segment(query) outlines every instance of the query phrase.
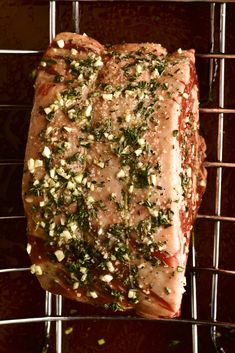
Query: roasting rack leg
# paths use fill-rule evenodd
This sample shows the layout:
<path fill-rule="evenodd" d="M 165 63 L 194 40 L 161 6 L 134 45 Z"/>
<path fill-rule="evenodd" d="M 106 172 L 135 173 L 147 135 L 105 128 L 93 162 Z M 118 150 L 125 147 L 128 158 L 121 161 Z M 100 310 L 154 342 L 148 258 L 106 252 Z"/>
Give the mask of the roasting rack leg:
<path fill-rule="evenodd" d="M 212 283 L 211 306 L 211 319 L 216 322 L 217 318 L 218 292 L 218 274 L 214 273 L 212 277 Z M 215 216 L 216 215 L 221 217 L 222 184 L 222 167 L 217 167 L 216 182 Z M 214 237 L 213 260 L 213 268 L 218 270 L 219 264 L 219 256 L 221 222 L 217 220 L 214 227 Z M 220 6 L 220 34 L 219 45 L 220 53 L 225 53 L 225 44 L 226 22 L 226 3 L 222 3 Z M 217 158 L 218 162 L 223 162 L 223 136 L 224 114 L 220 113 L 218 117 L 218 123 L 217 146 Z M 225 59 L 220 57 L 219 82 L 219 107 L 224 109 L 225 77 Z M 211 338 L 217 353 L 225 353 L 225 350 L 220 345 L 217 338 L 217 330 L 216 326 L 211 326 Z"/>

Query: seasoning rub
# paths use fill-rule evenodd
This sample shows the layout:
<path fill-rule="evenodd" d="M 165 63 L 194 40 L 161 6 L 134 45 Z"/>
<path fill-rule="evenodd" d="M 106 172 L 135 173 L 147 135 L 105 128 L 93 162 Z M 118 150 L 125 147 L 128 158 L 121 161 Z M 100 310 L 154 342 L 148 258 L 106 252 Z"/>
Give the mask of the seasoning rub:
<path fill-rule="evenodd" d="M 89 37 L 71 33 L 61 33 L 54 39 L 41 60 L 35 85 L 35 96 L 26 151 L 23 181 L 23 200 L 28 222 L 28 247 L 32 262 L 32 273 L 36 274 L 43 288 L 79 301 L 99 305 L 115 311 L 135 308 L 137 313 L 146 317 L 173 317 L 179 314 L 185 282 L 184 276 L 188 253 L 188 246 L 193 223 L 206 186 L 206 174 L 203 164 L 205 149 L 204 140 L 199 136 L 198 93 L 193 50 L 181 50 L 169 55 L 161 45 L 151 43 L 118 45 L 105 47 Z"/>

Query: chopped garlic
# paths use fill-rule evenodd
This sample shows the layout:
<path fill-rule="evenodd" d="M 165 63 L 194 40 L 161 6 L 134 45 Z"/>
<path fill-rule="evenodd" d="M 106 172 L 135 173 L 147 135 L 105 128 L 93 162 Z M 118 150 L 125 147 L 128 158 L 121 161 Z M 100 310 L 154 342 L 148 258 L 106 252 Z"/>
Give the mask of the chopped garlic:
<path fill-rule="evenodd" d="M 49 147 L 45 146 L 43 151 L 42 154 L 44 157 L 49 158 L 50 158 L 51 154 L 51 149 L 50 151 Z"/>
<path fill-rule="evenodd" d="M 68 189 L 70 190 L 74 190 L 76 185 L 72 182 L 70 181 L 68 181 L 67 186 Z"/>
<path fill-rule="evenodd" d="M 91 116 L 92 109 L 92 105 L 88 105 L 85 111 L 85 116 L 87 117 Z"/>
<path fill-rule="evenodd" d="M 206 185 L 206 181 L 205 180 L 201 180 L 200 182 L 200 186 L 205 187 Z"/>
<path fill-rule="evenodd" d="M 64 129 L 65 130 L 70 133 L 71 132 L 73 131 L 73 128 L 65 126 L 63 127 Z"/>
<path fill-rule="evenodd" d="M 113 276 L 109 274 L 105 274 L 107 275 L 100 276 L 100 279 L 104 282 L 108 283 L 112 281 L 113 280 Z"/>
<path fill-rule="evenodd" d="M 186 99 L 190 98 L 189 97 L 189 96 L 185 91 L 182 96 Z"/>
<path fill-rule="evenodd" d="M 128 298 L 132 299 L 136 299 L 137 297 L 137 290 L 133 289 L 130 289 L 128 292 Z"/>
<path fill-rule="evenodd" d="M 102 235 L 103 233 L 103 229 L 101 228 L 99 228 L 98 233 L 98 235 Z"/>
<path fill-rule="evenodd" d="M 117 174 L 117 178 L 119 178 L 120 179 L 125 177 L 126 175 L 123 169 L 121 169 Z"/>
<path fill-rule="evenodd" d="M 65 43 L 63 39 L 59 40 L 58 39 L 57 44 L 59 48 L 64 48 Z"/>
<path fill-rule="evenodd" d="M 143 72 L 143 68 L 139 63 L 136 67 L 136 72 L 139 74 Z"/>
<path fill-rule="evenodd" d="M 98 57 L 97 61 L 94 63 L 94 67 L 102 67 L 103 65 L 103 63 L 101 57 Z"/>
<path fill-rule="evenodd" d="M 157 185 L 157 180 L 156 175 L 152 174 L 150 177 L 152 185 L 155 186 Z"/>
<path fill-rule="evenodd" d="M 94 198 L 92 196 L 88 196 L 87 199 L 87 204 L 91 204 L 95 202 Z"/>
<path fill-rule="evenodd" d="M 26 250 L 29 255 L 31 252 L 32 247 L 30 243 L 27 243 L 27 247 Z"/>
<path fill-rule="evenodd" d="M 141 155 L 143 151 L 141 150 L 143 149 L 139 149 L 135 150 L 134 154 L 135 153 L 137 157 Z"/>
<path fill-rule="evenodd" d="M 34 163 L 35 168 L 40 167 L 44 166 L 43 165 L 43 161 L 41 160 L 35 160 L 35 165 Z"/>
<path fill-rule="evenodd" d="M 43 274 L 41 266 L 34 264 L 30 267 L 30 269 L 31 273 L 37 275 L 38 275 L 38 276 Z"/>
<path fill-rule="evenodd" d="M 95 291 L 91 291 L 93 292 L 90 292 L 90 296 L 95 299 L 98 297 L 97 293 Z"/>
<path fill-rule="evenodd" d="M 140 146 L 144 146 L 146 142 L 145 139 L 141 138 L 139 139 L 137 140 L 139 141 L 137 141 Z"/>
<path fill-rule="evenodd" d="M 73 55 L 77 55 L 78 53 L 78 51 L 74 48 L 71 49 L 71 54 Z"/>
<path fill-rule="evenodd" d="M 113 96 L 114 95 L 110 94 L 106 93 L 108 94 L 103 94 L 102 96 L 104 100 L 108 100 L 108 101 L 112 100 Z"/>
<path fill-rule="evenodd" d="M 131 114 L 127 114 L 125 118 L 126 123 L 127 122 L 130 122 L 131 120 Z"/>
<path fill-rule="evenodd" d="M 60 235 L 61 240 L 65 242 L 71 239 L 72 238 L 71 234 L 68 230 L 64 230 Z"/>
<path fill-rule="evenodd" d="M 79 288 L 79 282 L 75 282 L 74 284 L 73 282 L 73 289 L 75 290 Z"/>
<path fill-rule="evenodd" d="M 115 269 L 111 261 L 108 261 L 107 263 L 107 267 L 110 272 L 114 272 L 115 270 Z"/>
<path fill-rule="evenodd" d="M 102 338 L 97 341 L 99 343 L 97 344 L 101 346 L 104 345 L 106 343 L 105 339 Z"/>
<path fill-rule="evenodd" d="M 61 262 L 65 257 L 65 255 L 63 251 L 61 250 L 56 250 L 54 253 L 58 261 Z"/>
<path fill-rule="evenodd" d="M 27 163 L 29 172 L 32 173 L 34 173 L 35 169 L 35 162 L 33 158 L 30 158 Z"/>
<path fill-rule="evenodd" d="M 72 333 L 73 331 L 73 327 L 70 327 L 65 330 L 65 334 L 68 335 Z"/>
<path fill-rule="evenodd" d="M 51 178 L 54 179 L 55 177 L 55 169 L 53 169 L 55 168 L 51 169 L 49 173 Z"/>
<path fill-rule="evenodd" d="M 44 107 L 44 111 L 46 114 L 47 115 L 52 112 L 52 109 L 50 107 L 46 107 L 45 109 Z"/>
<path fill-rule="evenodd" d="M 77 183 L 81 183 L 83 179 L 83 174 L 79 173 L 81 174 L 76 175 L 74 178 Z"/>

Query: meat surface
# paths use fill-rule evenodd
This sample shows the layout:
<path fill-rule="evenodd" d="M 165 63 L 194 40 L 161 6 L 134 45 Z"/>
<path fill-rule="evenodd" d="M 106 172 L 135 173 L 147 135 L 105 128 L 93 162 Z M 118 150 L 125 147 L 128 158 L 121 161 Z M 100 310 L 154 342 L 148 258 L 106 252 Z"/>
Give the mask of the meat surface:
<path fill-rule="evenodd" d="M 125 310 L 135 308 L 138 314 L 150 318 L 179 316 L 185 283 L 185 270 L 192 226 L 206 186 L 206 172 L 203 164 L 205 153 L 205 143 L 199 132 L 198 93 L 194 50 L 180 50 L 170 55 L 161 45 L 151 43 L 118 45 L 106 47 L 86 36 L 72 33 L 60 33 L 52 42 L 41 61 L 35 85 L 35 97 L 26 150 L 23 180 L 23 200 L 28 222 L 28 244 L 27 249 L 32 261 L 31 272 L 36 274 L 44 289 L 80 301 L 116 310 Z"/>

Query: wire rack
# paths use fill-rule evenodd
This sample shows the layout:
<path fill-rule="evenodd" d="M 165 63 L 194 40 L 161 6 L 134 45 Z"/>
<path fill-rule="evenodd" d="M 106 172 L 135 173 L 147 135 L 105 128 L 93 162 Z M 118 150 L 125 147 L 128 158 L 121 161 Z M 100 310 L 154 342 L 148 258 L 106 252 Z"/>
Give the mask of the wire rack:
<path fill-rule="evenodd" d="M 223 161 L 223 153 L 224 119 L 227 114 L 235 114 L 235 109 L 227 109 L 225 106 L 225 67 L 227 59 L 231 60 L 235 60 L 235 53 L 226 53 L 226 6 L 228 1 L 218 4 L 211 2 L 210 7 L 210 33 L 211 47 L 209 52 L 205 54 L 197 54 L 198 58 L 209 60 L 209 89 L 212 89 L 215 64 L 219 66 L 219 103 L 217 107 L 213 108 L 201 108 L 200 111 L 205 114 L 217 114 L 218 118 L 217 143 L 217 162 L 206 161 L 205 166 L 216 170 L 215 204 L 214 207 L 215 211 L 213 215 L 199 214 L 197 219 L 204 219 L 213 221 L 214 225 L 213 255 L 213 265 L 210 267 L 196 267 L 196 246 L 194 237 L 192 237 L 191 248 L 191 264 L 189 264 L 191 280 L 191 319 L 186 319 L 182 318 L 178 319 L 158 319 L 157 322 L 170 322 L 178 324 L 192 325 L 192 353 L 198 353 L 200 337 L 198 331 L 199 326 L 210 326 L 211 337 L 216 352 L 225 353 L 224 348 L 219 344 L 217 332 L 218 328 L 225 327 L 235 328 L 235 322 L 222 322 L 217 320 L 219 279 L 221 275 L 230 276 L 235 276 L 235 271 L 222 269 L 219 267 L 221 226 L 222 222 L 235 222 L 235 217 L 222 216 L 221 212 L 222 192 L 222 184 L 223 170 L 226 168 L 235 168 L 235 163 L 228 163 Z M 63 316 L 63 304 L 62 297 L 58 295 L 55 296 L 48 292 L 45 292 L 45 312 L 44 316 L 38 317 L 31 317 L 8 319 L 0 319 L 0 325 L 8 325 L 41 322 L 45 323 L 44 336 L 44 344 L 41 352 L 46 353 L 48 349 L 52 328 L 52 322 L 55 322 L 56 329 L 55 340 L 56 353 L 63 353 L 62 346 L 62 326 L 65 321 L 103 320 L 138 320 L 145 321 L 145 319 L 135 317 L 113 316 L 86 316 L 82 315 L 72 316 Z M 202 320 L 198 319 L 197 273 L 204 272 L 211 274 L 212 281 L 211 292 L 211 314 L 209 320 Z M 49 42 L 56 36 L 57 6 L 57 1 L 49 1 Z M 70 0 L 68 5 L 72 7 L 72 16 L 74 31 L 79 33 L 80 29 L 80 20 L 79 1 Z M 24 56 L 42 54 L 41 50 L 30 50 L 0 49 L 0 55 L 15 54 Z M 215 7 L 219 6 L 219 52 L 215 52 Z M 27 105 L 0 104 L 0 110 L 11 110 L 16 109 L 21 110 L 30 109 L 31 107 Z M 29 271 L 29 267 L 22 267 L 20 268 L 5 268 L 0 270 L 0 274 L 18 272 Z M 22 161 L 14 160 L 16 161 L 1 160 L 0 165 L 7 167 L 13 165 L 23 165 Z M 0 221 L 24 218 L 24 216 L 1 216 Z"/>

